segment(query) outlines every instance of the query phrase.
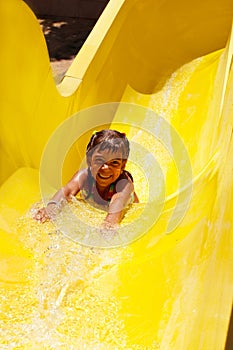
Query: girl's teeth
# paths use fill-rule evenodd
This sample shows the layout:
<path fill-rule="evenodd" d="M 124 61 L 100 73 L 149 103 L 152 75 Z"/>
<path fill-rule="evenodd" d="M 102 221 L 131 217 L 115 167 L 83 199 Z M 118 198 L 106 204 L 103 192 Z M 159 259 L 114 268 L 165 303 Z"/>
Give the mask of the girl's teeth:
<path fill-rule="evenodd" d="M 109 176 L 106 176 L 99 174 L 100 177 L 104 179 L 106 179 L 110 178 L 110 174 Z"/>

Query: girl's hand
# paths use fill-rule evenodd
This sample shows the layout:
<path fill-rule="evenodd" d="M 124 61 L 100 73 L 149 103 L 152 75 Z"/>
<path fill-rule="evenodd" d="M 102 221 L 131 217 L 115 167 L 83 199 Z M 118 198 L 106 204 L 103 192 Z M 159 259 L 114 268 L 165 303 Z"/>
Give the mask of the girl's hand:
<path fill-rule="evenodd" d="M 43 223 L 48 220 L 53 219 L 54 219 L 59 210 L 58 205 L 55 203 L 49 203 L 46 208 L 44 207 L 38 210 L 34 217 L 34 219 L 42 223 Z"/>
<path fill-rule="evenodd" d="M 46 208 L 42 207 L 44 208 L 39 209 L 34 216 L 34 219 L 41 223 L 43 223 L 48 220 L 49 220 L 49 217 L 47 213 Z"/>
<path fill-rule="evenodd" d="M 109 222 L 106 221 L 105 220 L 101 226 L 100 231 L 101 236 L 106 240 L 110 240 L 117 236 L 118 236 L 118 230 L 117 232 L 118 226 L 117 224 L 113 224 Z"/>

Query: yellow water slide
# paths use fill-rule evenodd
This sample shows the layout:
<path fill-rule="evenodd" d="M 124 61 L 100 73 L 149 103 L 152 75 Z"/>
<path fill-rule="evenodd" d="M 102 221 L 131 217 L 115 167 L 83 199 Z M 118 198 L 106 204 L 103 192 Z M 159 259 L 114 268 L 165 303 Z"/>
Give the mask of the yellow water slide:
<path fill-rule="evenodd" d="M 44 38 L 36 17 L 22 0 L 7 0 L 0 3 L 1 50 L 0 55 L 1 140 L 0 149 L 1 172 L 0 205 L 0 349 L 106 349 L 219 350 L 225 347 L 233 297 L 233 164 L 233 142 L 232 135 L 233 113 L 233 69 L 232 64 L 233 44 L 232 28 L 233 0 L 198 0 L 190 2 L 182 0 L 111 0 L 60 84 L 55 86 Z M 42 183 L 43 172 L 59 173 L 50 187 L 54 191 L 76 171 L 85 155 L 86 144 L 93 130 L 104 127 L 116 127 L 126 132 L 132 144 L 129 168 L 134 175 L 135 187 L 141 202 L 128 209 L 122 224 L 122 231 L 130 240 L 111 248 L 92 247 L 67 236 L 52 221 L 40 225 L 32 217 L 44 194 Z M 63 217 L 72 213 L 95 226 L 104 215 L 101 211 L 77 200 L 64 207 Z M 154 208 L 155 192 L 161 204 L 158 213 Z M 140 232 L 134 238 L 130 231 Z"/>

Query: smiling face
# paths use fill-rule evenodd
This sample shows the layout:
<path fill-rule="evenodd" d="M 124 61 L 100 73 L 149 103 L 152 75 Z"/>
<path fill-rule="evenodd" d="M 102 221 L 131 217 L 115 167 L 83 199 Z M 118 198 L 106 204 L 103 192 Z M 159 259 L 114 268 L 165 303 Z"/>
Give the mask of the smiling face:
<path fill-rule="evenodd" d="M 113 152 L 109 150 L 99 151 L 101 150 L 96 149 L 93 153 L 90 160 L 90 165 L 91 173 L 96 182 L 96 187 L 103 190 L 109 187 L 111 183 L 115 182 L 121 174 L 123 169 L 124 169 L 127 161 L 122 159 L 122 151 Z"/>

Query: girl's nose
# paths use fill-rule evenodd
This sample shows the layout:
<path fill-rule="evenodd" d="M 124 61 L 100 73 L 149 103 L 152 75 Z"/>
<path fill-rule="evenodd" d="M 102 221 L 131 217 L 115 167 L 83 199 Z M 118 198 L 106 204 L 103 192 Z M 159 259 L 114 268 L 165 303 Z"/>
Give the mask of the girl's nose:
<path fill-rule="evenodd" d="M 103 170 L 108 169 L 109 165 L 108 167 L 108 164 L 104 163 L 101 167 L 101 169 L 105 169 Z"/>

